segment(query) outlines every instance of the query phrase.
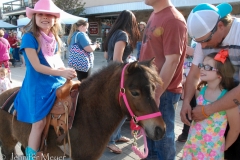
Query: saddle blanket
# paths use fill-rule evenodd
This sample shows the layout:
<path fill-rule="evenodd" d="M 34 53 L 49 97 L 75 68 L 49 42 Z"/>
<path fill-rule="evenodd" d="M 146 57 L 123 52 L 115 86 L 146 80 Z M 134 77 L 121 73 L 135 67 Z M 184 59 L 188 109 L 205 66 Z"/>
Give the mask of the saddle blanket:
<path fill-rule="evenodd" d="M 16 98 L 17 94 L 19 91 L 20 90 L 16 90 L 16 91 L 12 93 L 12 94 L 5 102 L 1 107 L 0 105 L 0 108 L 11 114 L 13 114 L 15 110 L 14 105 L 14 99 Z"/>

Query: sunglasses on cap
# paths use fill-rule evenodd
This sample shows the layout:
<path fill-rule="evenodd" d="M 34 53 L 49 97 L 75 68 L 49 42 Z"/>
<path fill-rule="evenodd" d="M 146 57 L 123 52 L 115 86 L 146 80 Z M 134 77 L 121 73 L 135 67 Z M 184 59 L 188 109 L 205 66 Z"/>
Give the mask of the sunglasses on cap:
<path fill-rule="evenodd" d="M 219 70 L 209 65 L 204 65 L 203 63 L 199 63 L 198 66 L 199 69 L 204 68 L 205 71 L 217 71 Z"/>
<path fill-rule="evenodd" d="M 202 43 L 209 42 L 212 38 L 213 34 L 217 31 L 217 25 L 219 21 L 219 18 L 215 26 L 211 31 L 210 33 L 211 33 L 206 39 L 199 41 L 197 41 L 197 40 L 193 38 L 194 41 L 198 43 Z"/>

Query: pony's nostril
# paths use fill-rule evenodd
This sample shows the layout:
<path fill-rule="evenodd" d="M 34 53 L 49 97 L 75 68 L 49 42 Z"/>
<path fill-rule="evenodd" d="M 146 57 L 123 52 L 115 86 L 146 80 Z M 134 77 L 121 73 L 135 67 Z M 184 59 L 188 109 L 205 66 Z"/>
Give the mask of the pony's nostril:
<path fill-rule="evenodd" d="M 164 130 L 160 127 L 156 126 L 158 127 L 155 127 L 155 132 L 154 136 L 155 134 L 155 139 L 158 140 L 162 139 L 162 137 L 163 137 L 165 133 L 165 128 Z"/>

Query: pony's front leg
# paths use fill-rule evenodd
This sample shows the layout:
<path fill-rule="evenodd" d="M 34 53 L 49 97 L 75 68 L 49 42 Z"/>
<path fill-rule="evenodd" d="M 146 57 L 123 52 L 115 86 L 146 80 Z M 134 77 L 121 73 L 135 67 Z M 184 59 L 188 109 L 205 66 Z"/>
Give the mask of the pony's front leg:
<path fill-rule="evenodd" d="M 63 157 L 64 155 L 64 154 L 60 148 L 57 144 L 57 136 L 53 128 L 51 127 L 50 126 L 47 140 L 47 151 L 46 155 L 47 153 L 50 158 L 50 156 L 54 156 Z M 65 160 L 68 156 L 65 156 L 64 159 Z"/>
<path fill-rule="evenodd" d="M 14 159 L 15 155 L 15 146 L 17 143 L 18 142 L 12 139 L 10 140 L 2 141 L 1 151 L 2 153 L 2 158 L 0 158 L 1 159 L 5 160 L 4 159 L 8 160 L 13 159 Z"/>

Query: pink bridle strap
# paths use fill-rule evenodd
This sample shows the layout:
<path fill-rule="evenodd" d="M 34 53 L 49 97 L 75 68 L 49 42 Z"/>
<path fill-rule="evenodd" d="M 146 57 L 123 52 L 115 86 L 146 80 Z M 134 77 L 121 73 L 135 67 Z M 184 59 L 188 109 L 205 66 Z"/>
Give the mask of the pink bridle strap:
<path fill-rule="evenodd" d="M 158 112 L 146 115 L 137 117 L 138 116 L 134 115 L 129 105 L 126 94 L 125 95 L 124 80 L 124 75 L 126 67 L 130 64 L 129 63 L 125 65 L 122 71 L 121 75 L 120 90 L 119 97 L 119 101 L 120 103 L 120 98 L 123 97 L 124 102 L 132 118 L 134 119 L 135 123 L 139 123 L 137 122 L 143 120 L 153 118 L 160 116 L 161 116 L 161 112 L 160 111 Z"/>

